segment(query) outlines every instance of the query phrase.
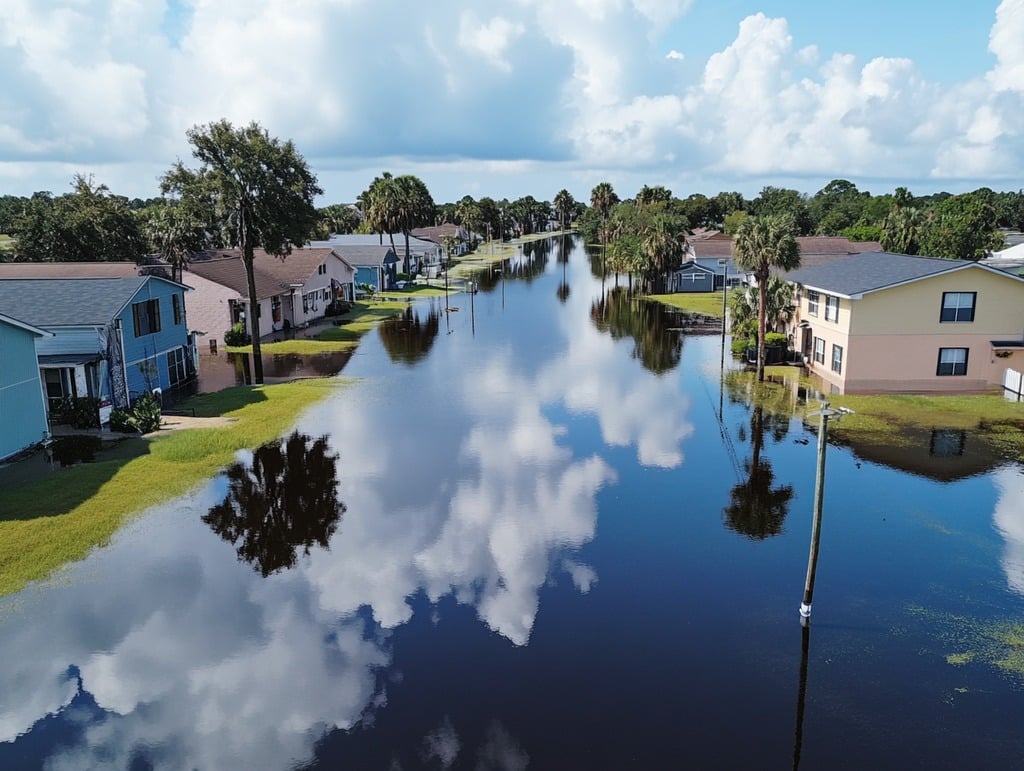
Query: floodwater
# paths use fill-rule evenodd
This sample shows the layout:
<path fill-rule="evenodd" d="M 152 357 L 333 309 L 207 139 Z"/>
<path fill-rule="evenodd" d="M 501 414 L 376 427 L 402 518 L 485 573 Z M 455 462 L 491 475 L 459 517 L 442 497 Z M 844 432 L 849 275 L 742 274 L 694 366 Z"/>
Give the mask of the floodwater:
<path fill-rule="evenodd" d="M 424 302 L 363 340 L 342 373 L 360 379 L 311 408 L 281 440 L 238 455 L 235 465 L 191 494 L 147 512 L 87 559 L 3 602 L 0 612 L 0 768 L 336 769 L 1015 768 L 1024 761 L 1024 466 L 972 451 L 974 437 L 936 428 L 914 453 L 828 446 L 821 546 L 811 624 L 798 623 L 810 537 L 816 444 L 813 428 L 788 415 L 807 396 L 785 389 L 757 409 L 712 328 L 612 290 L 581 247 L 561 241 L 525 247 L 520 257 L 482 277 L 478 294 Z"/>

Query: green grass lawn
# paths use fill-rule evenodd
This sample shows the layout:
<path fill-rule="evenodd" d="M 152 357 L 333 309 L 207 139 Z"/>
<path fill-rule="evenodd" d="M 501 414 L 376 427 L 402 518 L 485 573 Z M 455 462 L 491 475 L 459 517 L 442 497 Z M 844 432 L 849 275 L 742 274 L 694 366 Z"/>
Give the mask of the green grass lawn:
<path fill-rule="evenodd" d="M 646 296 L 650 299 L 687 312 L 698 313 L 721 318 L 723 309 L 723 296 L 721 292 L 702 292 L 700 293 L 681 293 L 650 295 Z"/>
<path fill-rule="evenodd" d="M 5 234 L 0 233 L 0 253 L 4 252 L 13 251 L 15 247 L 15 243 L 13 238 Z"/>
<path fill-rule="evenodd" d="M 340 325 L 323 327 L 312 337 L 298 337 L 277 342 L 265 342 L 260 346 L 263 354 L 292 354 L 307 355 L 338 352 L 355 347 L 363 335 L 384 319 L 400 314 L 406 309 L 407 304 L 386 299 L 387 297 L 430 296 L 431 288 L 423 287 L 423 294 L 410 290 L 407 294 L 385 293 L 385 299 L 363 300 L 355 302 L 349 312 L 335 318 Z M 227 352 L 252 353 L 252 345 L 226 347 Z M 435 292 L 443 297 L 444 291 Z"/>
<path fill-rule="evenodd" d="M 150 506 L 175 498 L 212 477 L 222 468 L 232 463 L 237 450 L 256 447 L 282 435 L 306 408 L 346 383 L 336 378 L 300 380 L 283 384 L 260 386 L 240 386 L 192 398 L 184 407 L 195 409 L 197 416 L 227 416 L 236 420 L 225 426 L 179 430 L 145 438 L 131 438 L 96 461 L 56 472 L 54 476 L 1 490 L 0 500 L 0 597 L 16 592 L 32 581 L 46 578 L 63 564 L 84 558 L 94 547 L 104 545 L 127 520 Z"/>

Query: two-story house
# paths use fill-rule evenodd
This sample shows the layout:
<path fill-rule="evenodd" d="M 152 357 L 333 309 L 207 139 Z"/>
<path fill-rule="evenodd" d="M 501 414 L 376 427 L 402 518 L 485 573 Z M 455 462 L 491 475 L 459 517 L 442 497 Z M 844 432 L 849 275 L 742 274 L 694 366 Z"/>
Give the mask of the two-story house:
<path fill-rule="evenodd" d="M 1007 370 L 1024 371 L 1024 279 L 980 263 L 868 251 L 792 272 L 785 277 L 797 285 L 797 311 L 788 329 L 793 346 L 803 352 L 807 366 L 837 392 L 981 392 L 1003 385 Z"/>
<path fill-rule="evenodd" d="M 52 336 L 47 331 L 0 313 L 0 461 L 40 442 L 48 436 L 48 425 L 36 350 L 36 339 Z"/>
<path fill-rule="evenodd" d="M 115 278 L 80 278 L 0 279 L 0 312 L 53 334 L 35 342 L 46 398 L 50 405 L 66 397 L 93 396 L 102 402 L 101 417 L 107 417 L 110 407 L 127 407 L 136 396 L 156 389 L 167 390 L 187 382 L 195 373 L 195 349 L 187 326 L 184 296 L 188 287 L 161 277 L 151 275 Z"/>

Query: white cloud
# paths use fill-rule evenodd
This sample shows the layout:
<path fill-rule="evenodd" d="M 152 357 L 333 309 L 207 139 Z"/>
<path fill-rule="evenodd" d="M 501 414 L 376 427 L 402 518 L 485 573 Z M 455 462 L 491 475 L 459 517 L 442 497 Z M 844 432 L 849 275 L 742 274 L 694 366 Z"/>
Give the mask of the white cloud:
<path fill-rule="evenodd" d="M 185 129 L 225 117 L 242 124 L 257 119 L 273 134 L 293 139 L 320 174 L 331 200 L 353 199 L 383 167 L 422 175 L 438 200 L 452 200 L 464 194 L 548 197 L 570 180 L 578 199 L 604 178 L 665 184 L 681 192 L 702 180 L 705 192 L 778 179 L 885 178 L 908 182 L 930 178 L 962 181 L 1016 179 L 1024 155 L 1018 117 L 1024 107 L 1024 0 L 1004 0 L 994 12 L 989 47 L 996 60 L 989 73 L 966 73 L 961 81 L 941 85 L 925 81 L 914 61 L 900 56 L 860 60 L 855 50 L 823 51 L 816 40 L 795 41 L 786 20 L 761 14 L 719 23 L 737 25 L 736 38 L 704 60 L 686 44 L 702 32 L 688 27 L 689 0 L 501 0 L 486 7 L 447 0 L 425 6 L 352 0 L 277 0 L 176 3 L 170 12 L 162 4 L 129 0 L 47 4 L 13 0 L 0 7 L 0 61 L 7 87 L 0 95 L 0 183 L 23 195 L 38 189 L 64 190 L 73 171 L 93 172 L 117 192 L 145 196 L 156 194 L 156 177 L 178 157 L 188 158 Z M 487 164 L 509 162 L 497 175 Z"/>

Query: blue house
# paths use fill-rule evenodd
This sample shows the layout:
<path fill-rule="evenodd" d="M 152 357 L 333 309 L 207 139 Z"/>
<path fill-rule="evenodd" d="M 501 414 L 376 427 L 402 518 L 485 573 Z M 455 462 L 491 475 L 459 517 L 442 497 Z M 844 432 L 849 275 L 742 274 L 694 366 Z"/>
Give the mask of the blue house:
<path fill-rule="evenodd" d="M 40 442 L 48 436 L 48 426 L 36 350 L 36 339 L 52 336 L 47 331 L 4 314 L 0 314 L 0 427 L 0 461 Z"/>
<path fill-rule="evenodd" d="M 111 407 L 124 408 L 145 391 L 173 389 L 194 377 L 196 360 L 193 340 L 187 328 L 184 297 L 188 287 L 158 276 L 149 275 L 117 278 L 0 279 L 0 312 L 53 334 L 38 341 L 36 347 L 48 408 L 66 397 L 96 397 L 101 403 L 101 420 L 105 421 Z"/>
<path fill-rule="evenodd" d="M 720 291 L 727 281 L 729 287 L 741 286 L 745 281 L 745 274 L 738 269 L 730 258 L 701 258 L 686 259 L 679 268 L 668 275 L 666 283 L 666 292 L 672 293 L 681 292 L 687 293 Z"/>
<path fill-rule="evenodd" d="M 377 245 L 377 235 L 334 236 L 327 240 L 310 242 L 309 247 L 330 247 L 348 263 L 356 269 L 355 282 L 357 290 L 361 284 L 372 286 L 375 291 L 382 291 L 393 288 L 401 262 L 390 245 Z"/>

